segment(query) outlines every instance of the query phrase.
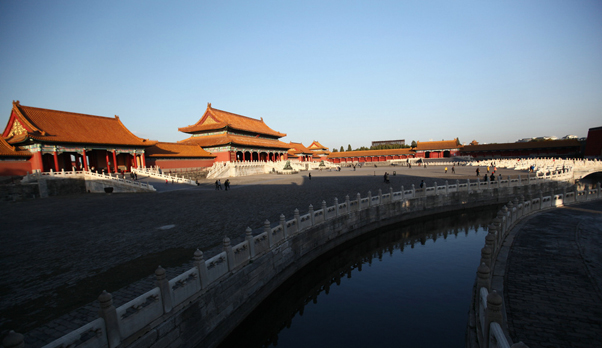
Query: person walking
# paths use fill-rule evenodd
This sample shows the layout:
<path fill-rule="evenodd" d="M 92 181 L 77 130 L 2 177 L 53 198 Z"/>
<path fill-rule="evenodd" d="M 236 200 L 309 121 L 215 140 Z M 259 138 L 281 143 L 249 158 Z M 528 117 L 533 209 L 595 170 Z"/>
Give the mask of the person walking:
<path fill-rule="evenodd" d="M 309 173 L 308 178 L 309 176 L 309 180 L 311 180 L 311 173 Z"/>
<path fill-rule="evenodd" d="M 476 169 L 476 176 L 479 177 L 480 175 L 480 171 L 478 167 Z"/>
<path fill-rule="evenodd" d="M 226 191 L 229 190 L 230 184 L 230 183 L 229 179 L 227 179 L 224 184 L 224 187 Z"/>
<path fill-rule="evenodd" d="M 445 167 L 445 173 L 447 173 L 448 169 L 449 168 Z"/>
<path fill-rule="evenodd" d="M 452 174 L 455 174 L 455 165 L 453 165 L 452 168 Z"/>

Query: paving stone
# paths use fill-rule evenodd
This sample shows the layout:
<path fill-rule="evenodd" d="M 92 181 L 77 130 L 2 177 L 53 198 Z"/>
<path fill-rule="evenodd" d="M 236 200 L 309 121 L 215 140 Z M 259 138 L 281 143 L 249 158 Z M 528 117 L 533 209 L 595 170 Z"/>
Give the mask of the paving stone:
<path fill-rule="evenodd" d="M 578 208 L 591 210 L 595 212 L 565 208 L 552 210 L 535 216 L 520 226 L 520 230 L 516 234 L 507 261 L 504 296 L 506 300 L 509 331 L 514 342 L 522 341 L 530 347 L 602 347 L 602 321 L 598 313 L 602 313 L 602 295 L 599 290 L 602 278 L 599 273 L 593 272 L 589 265 L 602 266 L 602 201 L 580 204 Z"/>

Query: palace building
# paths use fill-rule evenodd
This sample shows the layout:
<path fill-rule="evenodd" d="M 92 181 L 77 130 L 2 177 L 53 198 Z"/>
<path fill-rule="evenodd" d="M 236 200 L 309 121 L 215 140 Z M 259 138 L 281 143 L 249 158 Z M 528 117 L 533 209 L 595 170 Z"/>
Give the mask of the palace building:
<path fill-rule="evenodd" d="M 314 161 L 319 161 L 326 160 L 328 155 L 330 154 L 330 152 L 327 147 L 326 147 L 322 145 L 317 141 L 313 141 L 307 148 L 308 149 L 312 152 Z"/>
<path fill-rule="evenodd" d="M 126 171 L 133 167 L 146 166 L 145 157 L 145 150 L 158 142 L 137 137 L 122 124 L 118 116 L 112 118 L 39 108 L 21 105 L 19 101 L 14 101 L 9 121 L 2 135 L 7 144 L 20 154 L 30 153 L 28 171 L 36 171 L 87 170 L 104 170 L 108 172 Z"/>
<path fill-rule="evenodd" d="M 207 109 L 198 122 L 190 126 L 178 128 L 179 131 L 190 134 L 189 138 L 179 141 L 180 144 L 195 144 L 216 156 L 216 161 L 275 161 L 287 158 L 287 152 L 290 148 L 290 145 L 278 140 L 287 135 L 276 131 L 267 126 L 262 118 L 256 119 L 212 108 L 211 103 L 208 103 Z"/>
<path fill-rule="evenodd" d="M 433 141 L 423 142 L 417 141 L 417 146 L 413 148 L 416 157 L 425 158 L 445 158 L 458 156 L 462 147 L 459 143 L 458 139 L 452 140 Z"/>
<path fill-rule="evenodd" d="M 168 169 L 199 168 L 212 166 L 215 160 L 216 156 L 206 151 L 196 144 L 184 144 L 164 142 L 159 142 L 146 150 L 146 160 L 147 166 L 157 166 L 163 169 Z"/>

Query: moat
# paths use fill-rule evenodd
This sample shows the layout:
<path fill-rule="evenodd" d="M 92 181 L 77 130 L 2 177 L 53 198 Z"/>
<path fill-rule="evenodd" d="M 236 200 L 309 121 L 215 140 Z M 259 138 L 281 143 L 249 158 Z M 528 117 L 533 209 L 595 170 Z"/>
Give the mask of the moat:
<path fill-rule="evenodd" d="M 485 226 L 495 216 L 496 206 L 475 212 L 461 213 L 406 223 L 375 231 L 342 246 L 313 262 L 292 277 L 267 299 L 222 343 L 220 347 L 244 346 L 249 347 L 322 347 L 331 346 L 357 347 L 380 346 L 463 347 L 472 287 L 486 232 Z"/>

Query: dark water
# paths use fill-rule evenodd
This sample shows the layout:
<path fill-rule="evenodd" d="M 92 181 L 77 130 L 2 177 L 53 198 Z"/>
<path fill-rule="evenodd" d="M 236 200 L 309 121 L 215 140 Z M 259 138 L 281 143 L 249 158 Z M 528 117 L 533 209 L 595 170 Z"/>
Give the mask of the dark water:
<path fill-rule="evenodd" d="M 471 293 L 486 233 L 485 227 L 494 217 L 498 208 L 494 207 L 467 214 L 430 218 L 426 221 L 415 221 L 376 231 L 340 247 L 310 264 L 290 279 L 269 297 L 222 343 L 220 347 L 367 347 L 464 347 L 466 327 Z"/>

